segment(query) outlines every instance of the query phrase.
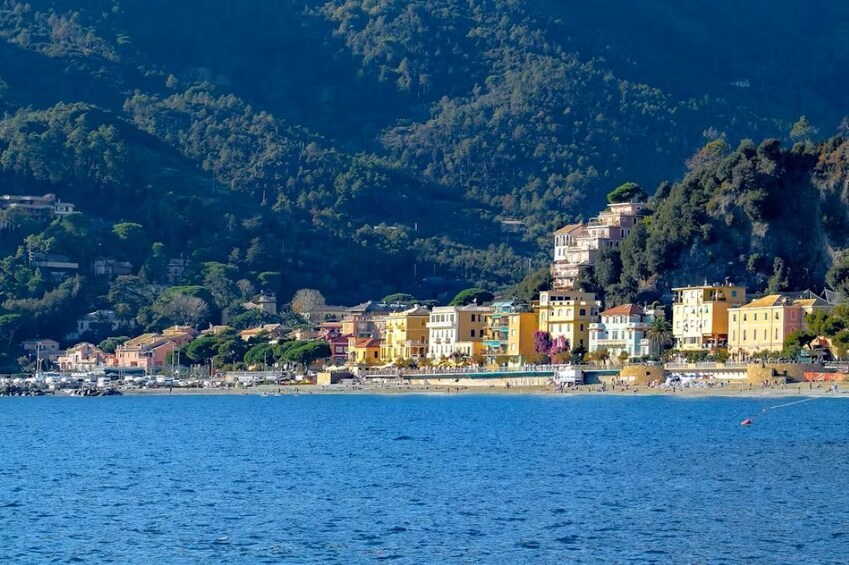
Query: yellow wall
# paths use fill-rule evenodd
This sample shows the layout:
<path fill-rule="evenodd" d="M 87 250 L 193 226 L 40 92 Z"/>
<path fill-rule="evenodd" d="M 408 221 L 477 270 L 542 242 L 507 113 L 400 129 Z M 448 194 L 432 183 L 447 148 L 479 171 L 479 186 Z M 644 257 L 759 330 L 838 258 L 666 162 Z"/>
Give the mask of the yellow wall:
<path fill-rule="evenodd" d="M 686 351 L 690 351 L 716 347 L 717 343 L 726 342 L 728 335 L 728 309 L 745 304 L 745 288 L 734 286 L 700 286 L 674 289 L 676 298 L 673 308 L 672 326 L 677 348 Z M 720 292 L 724 299 L 717 299 Z M 708 343 L 714 341 L 712 346 Z"/>
<path fill-rule="evenodd" d="M 569 341 L 570 347 L 575 348 L 580 347 L 589 348 L 589 326 L 598 314 L 598 310 L 593 293 L 574 291 L 547 291 L 541 293 L 539 309 L 539 330 L 547 332 L 554 338 L 563 337 Z M 566 296 L 570 300 L 564 300 Z"/>
<path fill-rule="evenodd" d="M 354 363 L 360 365 L 376 365 L 381 363 L 380 352 L 380 346 L 364 347 L 349 346 L 349 358 L 352 358 Z"/>
<path fill-rule="evenodd" d="M 772 307 L 731 309 L 728 314 L 729 322 L 729 352 L 733 354 L 740 353 L 752 353 L 766 350 L 777 352 L 783 349 L 785 340 L 791 331 L 802 327 L 804 314 L 799 306 L 776 306 Z"/>
<path fill-rule="evenodd" d="M 415 313 L 403 312 L 389 315 L 387 319 L 385 334 L 381 350 L 381 359 L 385 364 L 400 359 L 406 360 L 425 357 L 427 353 L 428 335 L 427 323 L 429 316 L 426 310 L 421 313 Z"/>
<path fill-rule="evenodd" d="M 534 334 L 538 329 L 538 314 L 535 312 L 522 312 L 508 314 L 508 341 L 507 354 L 510 356 L 518 356 L 523 358 L 535 353 L 534 348 Z"/>

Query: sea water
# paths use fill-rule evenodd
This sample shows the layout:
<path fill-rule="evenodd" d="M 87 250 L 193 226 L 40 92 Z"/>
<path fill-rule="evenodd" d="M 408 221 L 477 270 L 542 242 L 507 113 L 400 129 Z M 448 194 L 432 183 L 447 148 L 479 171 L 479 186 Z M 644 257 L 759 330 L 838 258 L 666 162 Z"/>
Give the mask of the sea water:
<path fill-rule="evenodd" d="M 405 563 L 541 562 L 776 563 L 846 562 L 849 558 L 849 400 L 822 399 L 762 412 L 793 399 L 622 397 L 300 395 L 284 397 L 232 396 L 0 399 L 0 562 L 266 563 L 395 561 Z M 751 427 L 739 426 L 749 416 L 755 421 Z"/>

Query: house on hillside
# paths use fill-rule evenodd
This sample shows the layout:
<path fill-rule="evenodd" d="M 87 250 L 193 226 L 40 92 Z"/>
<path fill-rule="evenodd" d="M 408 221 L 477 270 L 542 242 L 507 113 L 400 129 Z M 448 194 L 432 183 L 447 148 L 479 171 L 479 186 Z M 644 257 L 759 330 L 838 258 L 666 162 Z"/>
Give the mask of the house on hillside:
<path fill-rule="evenodd" d="M 285 337 L 290 331 L 292 329 L 282 324 L 265 324 L 256 328 L 247 329 L 240 332 L 239 333 L 240 338 L 245 341 L 262 336 L 270 340 L 274 340 Z"/>
<path fill-rule="evenodd" d="M 593 265 L 599 252 L 603 249 L 618 249 L 624 239 L 647 213 L 644 203 L 636 202 L 611 203 L 596 217 L 585 223 L 567 225 L 554 232 L 554 260 L 551 268 L 554 290 L 568 290 L 573 289 L 582 271 Z"/>

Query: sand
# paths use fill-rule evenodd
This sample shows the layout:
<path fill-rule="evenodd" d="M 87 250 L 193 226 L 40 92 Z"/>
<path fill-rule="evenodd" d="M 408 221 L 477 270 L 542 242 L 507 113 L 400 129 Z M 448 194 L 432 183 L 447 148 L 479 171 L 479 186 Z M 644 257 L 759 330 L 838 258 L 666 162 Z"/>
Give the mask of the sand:
<path fill-rule="evenodd" d="M 849 385 L 838 385 L 839 391 L 835 394 L 829 390 L 830 383 L 824 383 L 821 388 L 809 388 L 808 384 L 789 384 L 783 387 L 763 388 L 754 385 L 750 388 L 747 383 L 735 383 L 721 387 L 703 388 L 698 387 L 673 389 L 664 387 L 631 387 L 627 389 L 617 386 L 615 391 L 609 387 L 604 391 L 597 385 L 582 385 L 563 392 L 554 391 L 551 386 L 543 387 L 453 387 L 428 385 L 332 385 L 328 386 L 308 385 L 262 385 L 249 387 L 209 388 L 177 388 L 131 389 L 121 391 L 126 395 L 279 395 L 284 396 L 321 394 L 325 395 L 354 394 L 380 394 L 384 395 L 405 394 L 450 395 L 487 395 L 494 394 L 558 396 L 585 396 L 589 395 L 616 396 L 724 397 L 838 397 L 849 398 Z"/>

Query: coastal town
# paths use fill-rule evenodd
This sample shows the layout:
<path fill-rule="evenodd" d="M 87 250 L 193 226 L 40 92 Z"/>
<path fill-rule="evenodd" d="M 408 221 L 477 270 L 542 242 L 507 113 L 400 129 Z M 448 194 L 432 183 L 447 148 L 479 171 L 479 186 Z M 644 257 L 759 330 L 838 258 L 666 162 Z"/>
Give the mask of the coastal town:
<path fill-rule="evenodd" d="M 20 346 L 36 363 L 34 374 L 4 377 L 0 383 L 8 393 L 33 388 L 41 391 L 127 388 L 248 386 L 264 382 L 332 385 L 347 380 L 418 378 L 437 385 L 492 386 L 557 386 L 615 382 L 654 386 L 684 377 L 704 383 L 737 382 L 839 381 L 847 377 L 839 365 L 824 366 L 845 351 L 845 342 L 812 332 L 810 320 L 829 316 L 840 306 L 808 290 L 747 297 L 747 289 L 729 282 L 710 282 L 669 289 L 671 304 L 622 304 L 604 308 L 594 293 L 578 289 L 581 273 L 593 265 L 601 249 L 618 247 L 645 215 L 644 203 L 618 201 L 587 222 L 565 226 L 554 233 L 551 289 L 539 291 L 538 299 L 527 303 L 473 289 L 446 306 L 429 306 L 401 301 L 370 301 L 351 307 L 316 305 L 303 314 L 308 323 L 294 328 L 282 323 L 264 323 L 237 331 L 224 323 L 200 329 L 183 324 L 126 339 L 109 351 L 83 340 L 64 348 L 59 340 L 48 337 L 25 340 Z M 246 352 L 240 360 L 227 359 L 220 349 L 205 356 L 202 363 L 192 363 L 189 348 L 205 339 L 213 343 L 217 336 L 230 336 Z M 244 307 L 273 317 L 279 312 L 276 295 L 262 292 Z M 96 311 L 80 319 L 70 339 L 86 334 L 91 324 L 114 319 L 114 312 Z M 74 208 L 49 197 L 26 200 L 26 204 L 65 212 Z M 273 353 L 283 343 L 300 353 L 286 357 Z M 795 345 L 791 360 L 787 350 Z"/>

